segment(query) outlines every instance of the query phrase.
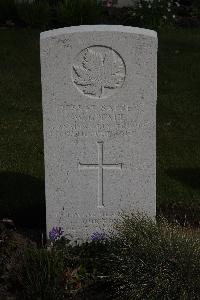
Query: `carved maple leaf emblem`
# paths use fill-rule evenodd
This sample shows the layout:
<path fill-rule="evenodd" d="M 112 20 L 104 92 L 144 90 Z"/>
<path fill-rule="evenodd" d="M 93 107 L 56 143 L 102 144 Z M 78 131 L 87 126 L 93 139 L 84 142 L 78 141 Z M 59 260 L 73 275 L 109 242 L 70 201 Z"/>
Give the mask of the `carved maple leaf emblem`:
<path fill-rule="evenodd" d="M 74 82 L 82 91 L 85 94 L 91 95 L 99 98 L 103 98 L 106 93 L 106 90 L 115 89 L 122 85 L 125 77 L 124 67 L 122 59 L 113 51 L 109 49 L 103 53 L 97 50 L 91 49 L 86 49 L 82 61 L 80 65 L 73 65 L 74 75 Z"/>

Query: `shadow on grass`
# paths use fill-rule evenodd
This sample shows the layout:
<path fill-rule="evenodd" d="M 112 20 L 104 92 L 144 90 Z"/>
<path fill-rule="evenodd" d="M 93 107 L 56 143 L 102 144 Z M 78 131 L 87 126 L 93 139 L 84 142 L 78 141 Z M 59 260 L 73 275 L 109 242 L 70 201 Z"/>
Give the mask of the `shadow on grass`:
<path fill-rule="evenodd" d="M 42 229 L 45 228 L 46 221 L 45 216 L 45 194 L 44 181 L 28 175 L 18 173 L 2 172 L 0 175 L 0 219 L 5 218 L 11 218 L 17 226 L 32 228 L 38 228 Z"/>
<path fill-rule="evenodd" d="M 167 201 L 162 201 L 157 209 L 157 214 L 165 217 L 171 222 L 175 221 L 182 225 L 189 225 L 195 227 L 200 227 L 200 192 L 200 168 L 182 168 L 180 169 L 169 169 L 165 171 L 168 176 L 173 179 L 179 182 L 190 190 L 191 190 L 191 196 L 186 199 L 178 199 L 176 196 L 176 200 L 172 199 L 167 199 Z M 193 194 L 191 189 L 193 189 L 197 195 L 197 197 L 193 197 Z M 198 195 L 199 193 L 199 198 Z"/>
<path fill-rule="evenodd" d="M 168 169 L 166 172 L 167 175 L 172 178 L 179 181 L 185 185 L 192 187 L 192 188 L 200 190 L 200 168 L 195 168 L 197 169 L 191 168 L 192 169 L 186 168 L 182 168 L 184 169 Z"/>

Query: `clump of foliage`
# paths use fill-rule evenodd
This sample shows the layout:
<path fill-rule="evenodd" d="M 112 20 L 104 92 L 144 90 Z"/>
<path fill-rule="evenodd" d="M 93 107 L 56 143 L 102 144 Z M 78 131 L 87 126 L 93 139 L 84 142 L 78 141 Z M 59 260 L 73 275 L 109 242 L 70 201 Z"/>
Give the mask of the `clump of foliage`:
<path fill-rule="evenodd" d="M 156 224 L 153 220 L 147 218 L 141 215 L 132 215 L 130 216 L 123 216 L 121 221 L 116 224 L 117 235 L 115 238 L 115 244 L 117 241 L 117 249 L 114 250 L 113 278 L 115 278 L 115 299 L 125 299 L 129 300 L 136 299 L 168 299 L 172 300 L 179 299 L 198 299 L 200 292 L 200 240 L 198 236 L 189 234 L 186 230 L 170 225 L 164 221 L 160 221 Z"/>
<path fill-rule="evenodd" d="M 15 286 L 18 299 L 24 299 L 28 300 L 34 299 L 59 300 L 63 299 L 65 290 L 64 289 L 64 260 L 62 251 L 49 251 L 44 248 L 31 247 L 33 248 L 27 248 L 19 257 L 18 263 L 15 267 L 12 274 L 12 278 L 13 286 Z"/>
<path fill-rule="evenodd" d="M 0 21 L 15 20 L 17 17 L 17 13 L 15 0 L 1 0 L 0 3 Z"/>
<path fill-rule="evenodd" d="M 179 8 L 180 4 L 179 5 L 179 0 L 176 1 L 172 0 L 138 0 L 136 3 L 135 7 L 130 9 L 130 20 L 132 19 L 133 26 L 134 25 L 140 25 L 141 27 L 145 27 L 158 30 L 159 29 L 164 27 L 165 26 L 174 24 L 176 17 L 177 9 Z"/>
<path fill-rule="evenodd" d="M 89 288 L 97 284 L 104 284 L 105 280 L 103 278 L 105 273 L 108 274 L 108 268 L 106 265 L 107 258 L 110 250 L 105 240 L 102 241 L 98 240 L 84 243 L 81 245 L 76 244 L 72 245 L 68 239 L 61 237 L 60 232 L 58 227 L 54 227 L 50 233 L 50 242 L 47 246 L 42 248 L 34 247 L 28 247 L 18 256 L 17 263 L 10 274 L 13 289 L 15 289 L 18 298 L 26 300 L 37 299 L 48 300 L 71 299 L 77 295 L 82 293 Z M 95 239 L 97 236 L 95 233 Z"/>
<path fill-rule="evenodd" d="M 23 242 L 14 255 L 8 253 L 12 247 L 7 247 L 7 252 L 4 251 L 4 258 L 7 257 L 6 267 L 1 275 L 2 276 L 8 266 L 6 273 L 6 279 L 11 289 L 17 295 L 17 299 L 23 300 L 36 299 L 48 300 L 71 299 L 94 299 L 103 291 L 102 298 L 119 300 L 123 299 L 132 300 L 142 299 L 167 300 L 179 299 L 192 300 L 199 299 L 200 289 L 200 243 L 199 232 L 173 226 L 162 220 L 157 222 L 145 216 L 138 214 L 123 215 L 121 219 L 115 223 L 115 231 L 109 237 L 101 232 L 93 232 L 90 241 L 81 244 L 71 243 L 64 235 L 61 227 L 53 227 L 49 234 L 50 239 L 46 246 L 38 247 L 37 245 Z M 96 292 L 91 298 L 84 295 L 91 290 Z M 13 242 L 14 248 L 17 242 Z M 2 233 L 3 238 L 6 233 Z M 9 245 L 13 245 L 10 240 Z"/>
<path fill-rule="evenodd" d="M 0 221 L 0 296 L 4 297 L 4 294 L 8 296 L 11 289 L 11 281 L 10 283 L 11 276 L 10 276 L 15 268 L 18 261 L 18 257 L 28 248 L 30 248 L 34 246 L 33 242 L 25 238 L 19 233 L 13 229 L 8 228 L 4 225 L 2 221 Z M 18 275 L 17 273 L 16 276 Z M 3 299 L 5 298 L 0 298 Z"/>
<path fill-rule="evenodd" d="M 7 231 L 3 224 L 0 223 L 0 277 L 1 279 L 4 273 L 5 273 L 6 267 L 6 263 L 8 254 L 10 249 L 10 245 L 8 245 L 8 240 L 9 236 Z"/>
<path fill-rule="evenodd" d="M 11 20 L 24 25 L 44 29 L 57 26 L 68 26 L 86 24 L 96 24 L 101 22 L 102 15 L 103 9 L 102 2 L 98 0 L 56 0 L 31 0 L 33 1 L 25 0 L 0 0 L 0 21 L 4 22 L 8 20 Z"/>
<path fill-rule="evenodd" d="M 31 25 L 29 26 L 35 27 L 46 28 L 50 22 L 51 18 L 51 8 L 47 0 L 42 1 L 40 0 L 35 0 L 31 2 L 27 0 L 23 0 L 21 1 L 16 3 L 16 6 L 19 19 L 22 22 L 26 25 Z"/>
<path fill-rule="evenodd" d="M 69 26 L 73 25 L 92 24 L 96 24 L 101 21 L 102 9 L 101 1 L 95 0 L 62 0 L 64 1 L 59 1 L 57 6 L 56 9 L 56 19 L 59 25 L 64 25 L 62 24 Z"/>

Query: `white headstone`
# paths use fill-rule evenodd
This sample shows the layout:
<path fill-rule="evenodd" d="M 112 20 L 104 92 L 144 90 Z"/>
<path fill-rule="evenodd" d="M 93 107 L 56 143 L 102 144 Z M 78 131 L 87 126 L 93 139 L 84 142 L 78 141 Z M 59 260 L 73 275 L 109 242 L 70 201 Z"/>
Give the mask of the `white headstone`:
<path fill-rule="evenodd" d="M 154 217 L 156 213 L 156 135 L 157 61 L 157 36 L 154 31 L 130 27 L 101 25 L 64 28 L 41 33 L 41 58 L 45 162 L 46 205 L 47 217 L 47 233 L 54 226 L 60 226 L 75 239 L 85 239 L 90 237 L 93 232 L 108 231 L 113 219 L 122 211 L 128 212 L 132 210 L 144 212 L 150 216 Z"/>
<path fill-rule="evenodd" d="M 117 0 L 117 2 L 116 6 L 119 7 L 129 7 L 134 6 L 137 2 L 139 0 Z"/>
<path fill-rule="evenodd" d="M 112 8 L 112 6 L 120 8 L 125 7 L 131 7 L 136 5 L 136 3 L 140 0 L 102 0 L 102 4 L 106 6 L 110 6 L 110 4 Z"/>

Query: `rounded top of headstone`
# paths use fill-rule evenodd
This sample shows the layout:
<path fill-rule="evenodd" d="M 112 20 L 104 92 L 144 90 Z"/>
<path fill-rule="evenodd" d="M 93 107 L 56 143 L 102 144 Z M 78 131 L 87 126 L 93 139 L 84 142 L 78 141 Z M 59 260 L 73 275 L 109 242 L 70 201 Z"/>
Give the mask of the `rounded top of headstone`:
<path fill-rule="evenodd" d="M 41 33 L 40 36 L 41 39 L 45 39 L 50 37 L 54 37 L 65 34 L 70 34 L 84 32 L 113 32 L 128 33 L 135 34 L 152 37 L 153 38 L 157 38 L 157 32 L 147 29 L 135 27 L 119 25 L 82 25 L 80 26 L 74 26 L 61 28 L 47 31 Z"/>

